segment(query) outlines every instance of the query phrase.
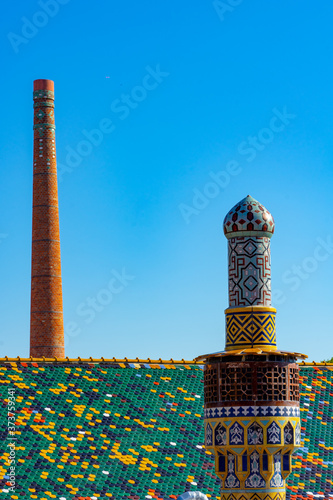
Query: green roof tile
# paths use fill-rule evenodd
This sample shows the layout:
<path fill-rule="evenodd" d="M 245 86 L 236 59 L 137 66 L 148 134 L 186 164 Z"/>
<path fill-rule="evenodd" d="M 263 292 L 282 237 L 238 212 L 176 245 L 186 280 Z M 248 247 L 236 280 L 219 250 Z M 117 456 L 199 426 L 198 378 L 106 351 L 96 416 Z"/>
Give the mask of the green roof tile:
<path fill-rule="evenodd" d="M 16 457 L 17 465 L 15 494 L 8 491 L 8 451 L 3 447 L 0 459 L 0 491 L 6 493 L 6 498 L 21 499 L 73 499 L 112 498 L 116 500 L 154 498 L 166 499 L 178 497 L 182 492 L 200 490 L 213 499 L 219 499 L 219 481 L 214 472 L 213 455 L 203 447 L 203 370 L 197 365 L 186 366 L 178 365 L 174 369 L 142 367 L 115 364 L 77 365 L 70 363 L 40 366 L 24 363 L 0 365 L 1 409 L 1 422 L 6 421 L 8 388 L 14 388 L 16 399 Z M 293 472 L 287 480 L 287 498 L 308 498 L 308 491 L 321 498 L 333 498 L 333 435 L 332 431 L 333 399 L 333 373 L 329 368 L 301 366 L 301 402 L 302 446 L 293 458 Z M 1 443 L 6 443 L 7 429 L 1 429 Z"/>

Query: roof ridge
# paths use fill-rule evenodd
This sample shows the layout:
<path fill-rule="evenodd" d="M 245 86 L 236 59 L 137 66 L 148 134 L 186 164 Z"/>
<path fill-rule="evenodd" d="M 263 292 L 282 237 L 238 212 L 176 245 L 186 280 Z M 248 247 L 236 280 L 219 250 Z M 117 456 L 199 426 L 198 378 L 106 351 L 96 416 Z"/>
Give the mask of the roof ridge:
<path fill-rule="evenodd" d="M 75 364 L 82 363 L 113 363 L 148 364 L 163 365 L 167 364 L 178 365 L 203 365 L 205 362 L 192 360 L 175 360 L 172 358 L 168 360 L 162 360 L 160 357 L 157 361 L 150 358 L 146 359 L 136 358 L 103 358 L 105 357 L 97 358 L 83 358 L 79 357 L 75 358 L 59 358 L 55 357 L 49 358 L 44 357 L 40 358 L 33 357 L 25 358 L 19 356 L 15 357 L 10 357 L 6 356 L 4 357 L 0 357 L 0 363 L 15 362 L 19 362 L 60 363 L 71 363 Z M 301 366 L 326 366 L 333 367 L 333 363 L 323 362 L 307 362 L 303 361 L 298 363 Z"/>
<path fill-rule="evenodd" d="M 103 358 L 105 357 L 97 358 L 80 358 L 82 357 L 72 358 L 67 357 L 65 358 L 60 358 L 54 357 L 48 358 L 44 357 L 40 358 L 33 357 L 25 358 L 19 356 L 15 357 L 10 357 L 6 356 L 0 358 L 0 363 L 9 362 L 44 362 L 48 363 L 52 362 L 67 363 L 123 363 L 129 363 L 133 364 L 137 363 L 156 364 L 178 364 L 182 365 L 191 364 L 196 364 L 201 365 L 204 363 L 193 360 L 175 360 L 171 358 L 170 360 L 162 360 L 160 357 L 157 361 L 150 358 L 146 359 L 136 358 L 114 358 Z"/>

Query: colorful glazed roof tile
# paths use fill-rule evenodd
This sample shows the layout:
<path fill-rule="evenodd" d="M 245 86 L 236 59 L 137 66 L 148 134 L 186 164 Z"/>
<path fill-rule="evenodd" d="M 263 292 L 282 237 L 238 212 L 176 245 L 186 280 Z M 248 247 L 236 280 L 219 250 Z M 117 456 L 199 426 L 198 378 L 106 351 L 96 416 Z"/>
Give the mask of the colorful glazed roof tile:
<path fill-rule="evenodd" d="M 112 498 L 116 500 L 175 499 L 186 491 L 201 491 L 212 499 L 219 499 L 219 481 L 214 472 L 213 456 L 204 446 L 203 421 L 203 372 L 201 364 L 187 363 L 182 364 L 121 361 L 117 362 L 68 362 L 64 363 L 6 362 L 2 359 L 0 366 L 1 422 L 7 422 L 8 396 L 14 388 L 16 429 L 16 488 L 14 493 L 9 490 L 8 433 L 6 426 L 1 427 L 0 494 L 5 499 L 32 499 L 91 500 Z M 332 430 L 333 400 L 333 367 L 301 365 L 301 397 L 302 447 L 293 458 L 293 472 L 287 480 L 287 495 L 290 500 L 333 497 L 333 434 Z"/>
<path fill-rule="evenodd" d="M 224 234 L 229 239 L 234 237 L 253 236 L 271 238 L 274 232 L 275 225 L 273 217 L 267 209 L 256 200 L 252 196 L 248 195 L 233 207 L 226 216 L 223 223 Z"/>

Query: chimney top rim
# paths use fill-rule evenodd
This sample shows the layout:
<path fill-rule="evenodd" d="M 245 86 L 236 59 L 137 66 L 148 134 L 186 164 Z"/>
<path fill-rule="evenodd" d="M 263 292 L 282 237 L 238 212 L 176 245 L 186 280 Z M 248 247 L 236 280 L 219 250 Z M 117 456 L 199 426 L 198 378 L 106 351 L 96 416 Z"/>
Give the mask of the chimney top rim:
<path fill-rule="evenodd" d="M 34 91 L 41 90 L 46 90 L 55 92 L 54 91 L 54 82 L 53 80 L 43 79 L 38 79 L 33 81 L 33 87 Z"/>

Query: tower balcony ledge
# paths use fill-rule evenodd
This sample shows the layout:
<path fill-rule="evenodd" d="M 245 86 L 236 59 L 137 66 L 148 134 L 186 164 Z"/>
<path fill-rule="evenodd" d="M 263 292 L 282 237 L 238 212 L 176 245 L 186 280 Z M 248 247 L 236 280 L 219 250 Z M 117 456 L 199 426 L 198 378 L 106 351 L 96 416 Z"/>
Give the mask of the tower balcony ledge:
<path fill-rule="evenodd" d="M 288 357 L 292 357 L 299 358 L 303 360 L 309 357 L 305 354 L 294 352 L 284 351 L 266 347 L 261 348 L 255 347 L 257 348 L 248 348 L 232 350 L 221 351 L 203 355 L 198 356 L 194 359 L 197 363 L 198 361 L 203 362 L 211 358 L 215 358 L 229 356 L 241 356 L 252 355 L 259 356 L 276 355 Z"/>

